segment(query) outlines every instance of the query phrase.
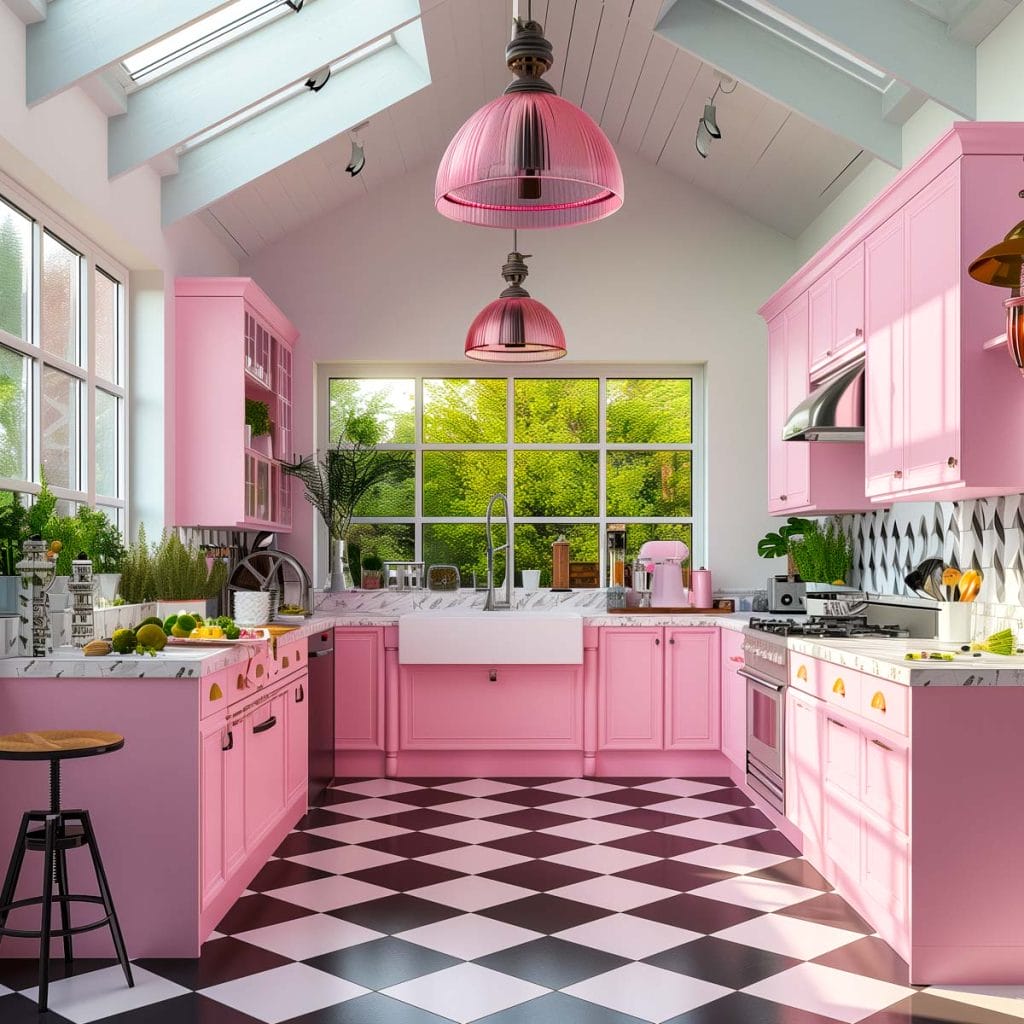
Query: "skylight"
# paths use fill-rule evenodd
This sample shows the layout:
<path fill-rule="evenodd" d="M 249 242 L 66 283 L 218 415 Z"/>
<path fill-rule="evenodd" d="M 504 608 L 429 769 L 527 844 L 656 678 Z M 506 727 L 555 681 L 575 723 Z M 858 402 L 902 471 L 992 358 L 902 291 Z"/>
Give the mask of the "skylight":
<path fill-rule="evenodd" d="M 125 58 L 122 64 L 132 82 L 137 85 L 146 84 L 229 43 L 295 9 L 290 0 L 235 0 L 229 4 Z"/>
<path fill-rule="evenodd" d="M 807 52 L 875 88 L 884 91 L 893 79 L 887 73 L 865 62 L 851 52 L 844 49 L 770 6 L 763 0 L 718 0 L 737 13 L 803 49 Z"/>
<path fill-rule="evenodd" d="M 209 141 L 271 109 L 303 93 L 306 89 L 305 79 L 277 92 L 188 140 L 178 150 L 179 154 L 189 151 Z M 331 76 L 396 44 L 395 34 L 390 33 L 350 53 L 330 66 Z M 326 88 L 330 88 L 332 83 L 328 82 Z"/>

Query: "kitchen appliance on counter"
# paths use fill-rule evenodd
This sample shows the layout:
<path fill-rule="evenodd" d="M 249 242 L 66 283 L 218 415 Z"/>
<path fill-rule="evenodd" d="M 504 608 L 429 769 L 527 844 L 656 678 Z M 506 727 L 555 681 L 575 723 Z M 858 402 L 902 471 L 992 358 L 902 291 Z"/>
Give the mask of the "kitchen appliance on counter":
<path fill-rule="evenodd" d="M 683 581 L 683 565 L 690 554 L 686 544 L 680 541 L 653 540 L 645 542 L 638 553 L 638 561 L 653 567 L 649 606 L 655 608 L 677 608 L 688 607 L 690 602 L 688 590 Z"/>
<path fill-rule="evenodd" d="M 317 806 L 334 777 L 335 709 L 334 638 L 331 628 L 310 636 L 308 644 L 308 735 L 309 807 Z"/>
<path fill-rule="evenodd" d="M 691 603 L 693 607 L 703 609 L 711 609 L 714 603 L 711 571 L 702 567 L 691 571 L 690 590 Z"/>
<path fill-rule="evenodd" d="M 739 673 L 747 679 L 746 777 L 748 785 L 780 813 L 785 813 L 785 694 L 789 677 L 788 636 L 832 638 L 881 637 L 907 637 L 911 632 L 901 624 L 887 625 L 869 623 L 867 615 L 842 617 L 811 617 L 801 620 L 752 618 L 744 631 L 744 665 Z"/>
<path fill-rule="evenodd" d="M 279 606 L 296 605 L 312 611 L 315 605 L 311 578 L 298 560 L 286 552 L 267 546 L 259 546 L 264 537 L 269 542 L 273 535 L 262 534 L 250 552 L 241 557 L 231 572 L 228 584 L 228 594 L 243 591 L 267 591 L 270 595 L 269 618 L 275 617 Z"/>
<path fill-rule="evenodd" d="M 768 604 L 768 612 L 794 612 L 801 613 L 805 610 L 806 584 L 787 575 L 780 575 L 769 578 L 767 586 Z"/>

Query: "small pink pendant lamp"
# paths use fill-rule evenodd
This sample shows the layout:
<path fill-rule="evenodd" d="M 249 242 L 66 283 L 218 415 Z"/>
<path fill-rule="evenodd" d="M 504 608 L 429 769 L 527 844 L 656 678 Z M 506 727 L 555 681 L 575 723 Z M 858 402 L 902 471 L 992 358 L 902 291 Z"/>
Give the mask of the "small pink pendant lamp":
<path fill-rule="evenodd" d="M 503 95 L 478 110 L 456 133 L 442 158 L 435 184 L 435 206 L 444 216 L 460 222 L 495 228 L 537 228 L 573 226 L 598 220 L 617 211 L 623 203 L 623 180 L 620 165 L 611 143 L 593 119 L 575 105 L 555 94 L 554 87 L 540 77 L 553 65 L 553 52 L 540 24 L 530 19 L 513 21 L 513 37 L 506 50 L 506 63 L 515 76 Z"/>
<path fill-rule="evenodd" d="M 465 356 L 475 360 L 497 362 L 536 362 L 557 360 L 567 355 L 564 331 L 554 314 L 544 305 L 531 297 L 522 285 L 529 272 L 524 261 L 529 257 L 517 251 L 517 240 L 514 236 L 513 249 L 501 271 L 507 285 L 496 300 L 490 303 L 475 317 L 468 331 L 465 344 Z"/>

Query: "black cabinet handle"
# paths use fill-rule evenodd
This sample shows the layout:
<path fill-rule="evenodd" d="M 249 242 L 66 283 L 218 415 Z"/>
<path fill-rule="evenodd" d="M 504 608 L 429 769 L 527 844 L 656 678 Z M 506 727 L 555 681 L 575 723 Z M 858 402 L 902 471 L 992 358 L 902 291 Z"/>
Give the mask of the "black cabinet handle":
<path fill-rule="evenodd" d="M 300 683 L 295 693 L 295 703 L 303 703 L 305 698 L 304 689 L 301 683 Z"/>
<path fill-rule="evenodd" d="M 660 638 L 655 638 L 655 643 L 656 645 L 660 645 Z"/>
<path fill-rule="evenodd" d="M 674 637 L 670 637 L 669 642 L 672 645 L 674 645 L 675 641 Z"/>
<path fill-rule="evenodd" d="M 233 731 L 228 729 L 226 741 L 226 744 L 222 743 L 222 751 L 226 752 L 232 750 L 234 745 L 233 738 Z"/>
<path fill-rule="evenodd" d="M 277 720 L 276 716 L 272 716 L 259 725 L 253 727 L 253 734 L 257 734 L 271 730 L 277 724 Z"/>

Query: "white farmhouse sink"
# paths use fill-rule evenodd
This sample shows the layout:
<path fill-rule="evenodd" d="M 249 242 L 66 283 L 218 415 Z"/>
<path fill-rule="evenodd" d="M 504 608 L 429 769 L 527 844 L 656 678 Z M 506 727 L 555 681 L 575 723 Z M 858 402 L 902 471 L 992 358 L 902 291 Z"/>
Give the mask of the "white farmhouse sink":
<path fill-rule="evenodd" d="M 581 664 L 583 659 L 583 631 L 581 614 L 562 612 L 486 611 L 480 609 L 436 609 L 402 615 L 399 619 L 399 659 L 401 664 L 461 664 L 484 665 L 534 664 Z"/>

